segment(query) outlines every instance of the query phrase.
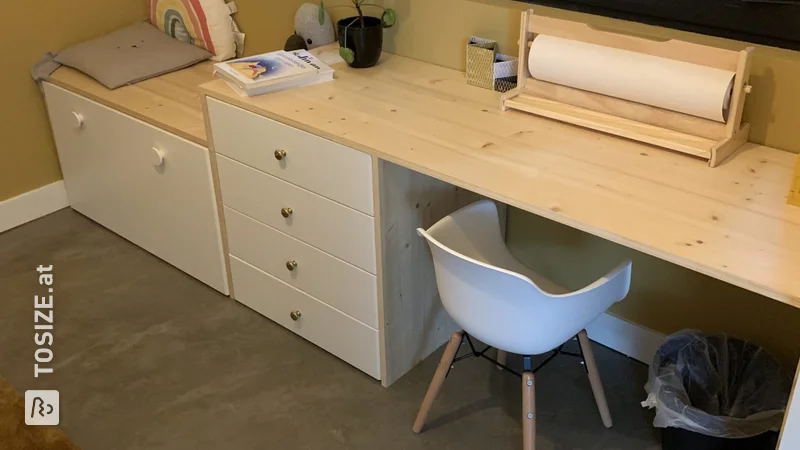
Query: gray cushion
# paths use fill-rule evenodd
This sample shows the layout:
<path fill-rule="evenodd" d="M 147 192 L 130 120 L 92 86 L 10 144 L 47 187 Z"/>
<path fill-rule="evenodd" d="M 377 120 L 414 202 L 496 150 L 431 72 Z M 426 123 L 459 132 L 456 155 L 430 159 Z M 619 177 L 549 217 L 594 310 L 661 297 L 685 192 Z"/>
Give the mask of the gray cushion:
<path fill-rule="evenodd" d="M 147 22 L 142 22 L 122 29 L 100 38 L 79 44 L 63 51 L 54 58 L 56 62 L 79 70 L 91 76 L 110 89 L 130 84 L 187 67 L 213 56 L 207 51 L 188 43 L 181 42 L 167 35 Z"/>

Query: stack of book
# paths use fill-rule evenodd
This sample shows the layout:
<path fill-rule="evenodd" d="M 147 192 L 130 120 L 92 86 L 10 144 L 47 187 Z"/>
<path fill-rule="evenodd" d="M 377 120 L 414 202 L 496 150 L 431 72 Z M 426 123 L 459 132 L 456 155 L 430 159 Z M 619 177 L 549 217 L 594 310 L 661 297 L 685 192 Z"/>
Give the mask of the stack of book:
<path fill-rule="evenodd" d="M 278 51 L 255 56 L 242 58 L 221 63 L 215 64 L 214 73 L 225 81 L 238 93 L 243 96 L 254 96 L 287 89 L 330 81 L 334 78 L 334 70 L 307 51 Z"/>

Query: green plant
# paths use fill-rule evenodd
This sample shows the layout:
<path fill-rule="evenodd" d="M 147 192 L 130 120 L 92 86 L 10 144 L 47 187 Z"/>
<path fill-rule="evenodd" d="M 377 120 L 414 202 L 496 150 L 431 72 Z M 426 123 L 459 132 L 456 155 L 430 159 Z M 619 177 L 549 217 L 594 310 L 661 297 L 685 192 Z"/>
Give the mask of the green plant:
<path fill-rule="evenodd" d="M 365 27 L 364 15 L 362 7 L 375 7 L 383 10 L 381 18 L 383 28 L 391 28 L 396 24 L 397 18 L 395 10 L 371 3 L 365 3 L 365 0 L 351 0 L 359 16 L 346 26 L 345 30 L 359 20 L 361 28 Z M 353 63 L 355 56 L 353 51 L 346 47 L 346 32 L 345 35 L 345 45 L 340 47 L 339 54 L 349 64 Z M 325 18 L 324 0 L 320 0 L 319 5 L 319 21 L 320 25 L 324 24 Z M 332 7 L 345 6 L 347 5 L 335 5 Z"/>

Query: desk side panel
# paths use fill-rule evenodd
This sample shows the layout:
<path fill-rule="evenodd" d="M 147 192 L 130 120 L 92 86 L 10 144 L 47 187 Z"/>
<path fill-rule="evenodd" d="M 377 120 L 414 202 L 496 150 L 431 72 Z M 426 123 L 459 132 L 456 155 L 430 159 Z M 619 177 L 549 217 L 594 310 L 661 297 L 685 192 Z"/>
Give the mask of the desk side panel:
<path fill-rule="evenodd" d="M 382 382 L 387 387 L 393 383 L 445 343 L 458 327 L 443 308 L 439 297 L 431 255 L 426 241 L 415 233 L 418 226 L 426 229 L 444 217 L 460 208 L 483 198 L 479 195 L 436 179 L 385 161 L 374 158 L 376 196 L 379 200 L 376 240 L 378 248 L 379 274 L 379 317 L 380 321 Z M 498 205 L 501 216 L 501 224 L 505 225 L 506 205 Z"/>

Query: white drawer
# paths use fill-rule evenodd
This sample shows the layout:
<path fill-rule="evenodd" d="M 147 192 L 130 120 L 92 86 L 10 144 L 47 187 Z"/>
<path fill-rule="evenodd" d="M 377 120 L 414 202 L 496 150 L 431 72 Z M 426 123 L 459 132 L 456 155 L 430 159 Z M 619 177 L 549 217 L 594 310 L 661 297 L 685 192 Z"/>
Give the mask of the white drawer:
<path fill-rule="evenodd" d="M 46 102 L 70 205 L 76 210 L 201 281 L 224 293 L 228 291 L 220 228 L 220 216 L 217 206 L 208 149 L 195 144 L 51 84 L 44 83 Z M 159 164 L 156 149 L 163 153 L 163 163 Z"/>
<path fill-rule="evenodd" d="M 374 218 L 293 185 L 221 155 L 217 155 L 218 166 L 223 202 L 227 206 L 348 262 L 372 274 L 376 273 L 375 235 Z M 291 215 L 287 218 L 282 217 L 282 210 L 291 208 Z"/>
<path fill-rule="evenodd" d="M 376 276 L 328 254 L 234 210 L 226 207 L 225 213 L 229 243 L 231 254 L 253 265 L 284 282 L 297 288 L 373 328 L 378 329 L 377 288 Z"/>
<path fill-rule="evenodd" d="M 380 379 L 379 336 L 377 331 L 269 275 L 232 255 L 231 266 L 235 296 L 238 301 L 356 367 L 376 379 Z M 298 311 L 302 314 L 296 321 L 291 318 L 290 313 Z"/>
<path fill-rule="evenodd" d="M 208 98 L 208 108 L 216 152 L 343 204 L 369 215 L 374 216 L 372 168 L 371 156 L 366 154 L 213 99 Z M 279 162 L 275 155 L 275 151 L 283 151 L 287 154 Z"/>

